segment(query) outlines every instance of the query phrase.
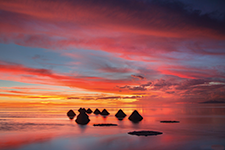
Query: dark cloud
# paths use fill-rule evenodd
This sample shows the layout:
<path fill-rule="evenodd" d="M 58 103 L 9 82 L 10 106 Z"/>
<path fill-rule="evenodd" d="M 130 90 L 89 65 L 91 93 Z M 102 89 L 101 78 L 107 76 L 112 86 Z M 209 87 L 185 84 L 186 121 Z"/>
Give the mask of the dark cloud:
<path fill-rule="evenodd" d="M 133 87 L 131 86 L 126 85 L 122 87 L 118 87 L 121 89 L 127 89 L 133 91 L 143 91 L 148 90 L 143 86 L 135 86 Z"/>
<path fill-rule="evenodd" d="M 141 98 L 141 96 L 129 96 L 131 97 L 128 96 L 126 97 L 121 97 L 124 99 L 132 99 Z"/>
<path fill-rule="evenodd" d="M 120 99 L 122 97 L 118 96 L 114 96 L 110 97 L 100 97 L 97 99 Z"/>
<path fill-rule="evenodd" d="M 170 94 L 174 94 L 176 92 L 174 91 L 168 91 L 165 93 Z"/>
<path fill-rule="evenodd" d="M 81 99 L 78 97 L 67 97 L 67 99 Z"/>
<path fill-rule="evenodd" d="M 137 78 L 143 80 L 141 79 L 145 79 L 146 78 L 140 75 L 131 75 L 131 77 Z"/>
<path fill-rule="evenodd" d="M 179 84 L 178 83 L 169 81 L 169 80 L 160 79 L 155 81 L 154 81 L 152 85 L 151 84 L 152 89 L 150 90 L 161 90 L 165 91 L 170 89 L 171 86 L 175 86 Z"/>
<path fill-rule="evenodd" d="M 209 82 L 209 80 L 201 79 L 187 79 L 189 80 L 185 80 L 179 84 L 176 88 L 176 90 L 186 90 L 184 89 L 194 88 L 194 86 L 205 84 L 208 84 Z"/>
<path fill-rule="evenodd" d="M 141 84 L 142 87 L 150 86 L 152 83 L 153 82 L 149 82 L 145 84 Z"/>
<path fill-rule="evenodd" d="M 129 90 L 136 91 L 143 91 L 148 90 L 144 87 L 140 86 L 137 86 L 133 87 L 129 87 Z"/>

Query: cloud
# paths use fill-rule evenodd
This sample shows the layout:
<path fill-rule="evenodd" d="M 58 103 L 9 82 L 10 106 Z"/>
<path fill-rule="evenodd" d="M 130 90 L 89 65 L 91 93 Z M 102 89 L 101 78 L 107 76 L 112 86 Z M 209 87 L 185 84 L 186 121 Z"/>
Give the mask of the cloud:
<path fill-rule="evenodd" d="M 64 86 L 78 88 L 94 91 L 111 92 L 109 93 L 120 92 L 115 87 L 119 85 L 123 85 L 128 83 L 131 81 L 128 79 L 106 79 L 101 77 L 87 76 L 76 76 L 69 74 L 56 73 L 51 70 L 47 69 L 32 68 L 28 67 L 18 64 L 4 62 L 0 62 L 0 68 L 1 80 L 7 80 L 23 82 L 30 83 L 47 85 L 51 85 Z"/>
<path fill-rule="evenodd" d="M 33 1 L 29 2 L 24 0 L 18 1 L 2 1 L 0 9 L 2 10 L 1 20 L 5 21 L 0 23 L 1 30 L 1 34 L 0 38 L 3 43 L 12 42 L 21 45 L 36 47 L 41 47 L 53 49 L 61 49 L 73 47 L 87 49 L 103 50 L 112 53 L 120 53 L 120 56 L 127 59 L 134 57 L 140 59 L 140 56 L 150 57 L 152 58 L 163 53 L 181 51 L 180 49 L 188 46 L 187 52 L 192 52 L 200 54 L 209 54 L 224 55 L 224 51 L 219 49 L 224 47 L 223 41 L 225 37 L 225 21 L 212 17 L 211 13 L 206 13 L 203 15 L 197 10 L 192 9 L 189 5 L 178 1 L 133 1 L 126 0 L 122 1 L 116 0 L 112 0 L 106 1 L 102 0 L 96 1 L 91 0 L 83 1 L 65 1 L 55 0 L 54 4 L 49 1 Z M 204 43 L 200 45 L 191 44 L 193 40 L 197 43 Z M 208 48 L 213 46 L 214 50 Z"/>
<path fill-rule="evenodd" d="M 89 0 L 83 1 L 79 0 L 75 1 L 66 0 L 44 1 L 46 0 L 34 1 L 18 0 L 20 1 L 0 1 L 0 43 L 13 44 L 28 46 L 32 48 L 36 47 L 40 47 L 54 50 L 64 56 L 72 58 L 64 72 L 42 67 L 12 63 L 0 61 L 0 79 L 5 80 L 16 81 L 36 84 L 57 85 L 97 92 L 123 94 L 132 94 L 136 92 L 155 95 L 157 92 L 163 96 L 176 96 L 192 98 L 197 94 L 201 97 L 221 98 L 224 90 L 224 65 L 225 29 L 224 10 L 219 9 L 216 13 L 210 10 L 205 11 L 201 8 L 189 5 L 188 2 L 177 1 L 153 0 L 149 1 L 135 0 Z M 34 60 L 46 61 L 45 57 L 39 53 L 32 57 Z M 14 90 L 8 91 L 8 93 L 21 94 L 26 91 Z M 64 95 L 70 99 L 74 96 Z M 220 2 L 221 7 L 225 4 Z M 175 78 L 171 81 L 169 78 Z"/>
<path fill-rule="evenodd" d="M 157 70 L 163 74 L 177 76 L 181 78 L 195 79 L 204 78 L 211 78 L 215 77 L 220 78 L 225 78 L 224 74 L 223 73 L 224 69 L 217 69 L 216 67 L 210 68 L 208 66 L 203 68 L 201 67 L 192 66 L 188 67 L 189 66 L 173 65 L 166 65 L 158 68 L 159 69 Z"/>
<path fill-rule="evenodd" d="M 136 78 L 140 79 L 141 80 L 146 78 L 140 75 L 132 75 L 130 76 Z"/>

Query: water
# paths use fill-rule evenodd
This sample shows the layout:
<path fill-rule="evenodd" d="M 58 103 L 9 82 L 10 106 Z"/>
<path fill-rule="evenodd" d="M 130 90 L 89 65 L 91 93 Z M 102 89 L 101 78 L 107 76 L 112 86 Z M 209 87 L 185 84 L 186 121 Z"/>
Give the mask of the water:
<path fill-rule="evenodd" d="M 82 126 L 78 125 L 74 120 L 69 120 L 66 114 L 69 109 L 74 108 L 76 115 L 79 108 L 78 106 L 71 107 L 33 108 L 0 108 L 0 149 L 7 150 L 48 150 L 52 149 L 57 150 L 124 150 L 147 150 L 151 149 L 155 150 L 172 149 L 178 149 L 187 150 L 191 149 L 202 150 L 221 150 L 225 149 L 225 105 L 217 104 L 212 105 L 207 104 L 192 105 L 155 106 L 153 107 L 122 107 L 123 111 L 128 115 L 124 120 L 120 121 L 116 119 L 114 115 L 118 111 L 119 107 L 110 107 L 106 108 L 111 114 L 107 117 L 97 116 L 93 114 L 89 115 L 91 121 L 90 121 L 88 125 Z M 162 135 L 144 137 L 142 136 L 137 136 L 126 134 L 131 131 L 137 131 L 139 130 L 147 130 L 164 132 Z M 134 109 L 137 109 L 144 119 L 140 123 L 136 124 L 129 121 L 128 117 Z M 97 127 L 92 125 L 96 123 L 113 123 L 118 124 L 118 126 L 108 127 Z M 177 120 L 181 123 L 160 123 L 160 120 Z M 93 110 L 97 107 L 90 107 Z M 103 107 L 98 109 L 103 110 Z"/>

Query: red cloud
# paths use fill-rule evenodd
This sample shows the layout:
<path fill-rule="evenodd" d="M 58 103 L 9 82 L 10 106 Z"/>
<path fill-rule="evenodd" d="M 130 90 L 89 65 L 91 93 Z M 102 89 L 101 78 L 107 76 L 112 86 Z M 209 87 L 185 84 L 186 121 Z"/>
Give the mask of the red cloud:
<path fill-rule="evenodd" d="M 224 22 L 215 21 L 215 20 L 206 15 L 204 17 L 199 14 L 188 12 L 184 5 L 175 5 L 172 3 L 165 4 L 161 2 L 155 2 L 143 3 L 135 1 L 125 1 L 124 3 L 117 0 L 111 1 L 105 1 L 101 0 L 97 2 L 92 0 L 82 1 L 63 1 L 57 0 L 53 2 L 47 1 L 29 1 L 22 0 L 18 1 L 0 1 L 0 8 L 2 12 L 1 20 L 5 21 L 0 23 L 1 38 L 2 42 L 13 42 L 20 45 L 24 45 L 36 47 L 53 48 L 62 48 L 74 47 L 107 51 L 113 53 L 120 53 L 120 56 L 127 59 L 139 59 L 148 60 L 139 57 L 142 56 L 154 58 L 161 53 L 179 51 L 183 47 L 189 47 L 186 51 L 195 53 L 212 55 L 215 54 L 220 55 L 225 53 L 219 49 L 225 47 L 219 40 L 225 40 Z M 203 44 L 191 44 L 193 39 L 197 43 L 205 43 Z M 213 52 L 210 47 L 214 48 Z"/>
<path fill-rule="evenodd" d="M 176 66 L 166 65 L 168 66 L 163 66 L 159 67 L 158 71 L 162 73 L 162 74 L 169 75 L 177 76 L 181 78 L 197 79 L 200 78 L 211 78 L 215 77 L 220 78 L 225 78 L 225 76 L 216 69 L 197 68 L 193 67 L 181 66 Z"/>
<path fill-rule="evenodd" d="M 82 76 L 78 77 L 69 75 L 58 74 L 46 69 L 39 69 L 26 67 L 22 65 L 6 63 L 7 62 L 0 62 L 0 69 L 1 79 L 6 79 L 14 81 L 20 81 L 31 83 L 36 83 L 52 85 L 60 85 L 72 87 L 80 88 L 88 90 L 95 91 L 114 93 L 118 93 L 120 91 L 114 87 L 120 85 L 124 85 L 131 82 L 128 80 L 111 80 L 98 77 L 88 77 Z"/>

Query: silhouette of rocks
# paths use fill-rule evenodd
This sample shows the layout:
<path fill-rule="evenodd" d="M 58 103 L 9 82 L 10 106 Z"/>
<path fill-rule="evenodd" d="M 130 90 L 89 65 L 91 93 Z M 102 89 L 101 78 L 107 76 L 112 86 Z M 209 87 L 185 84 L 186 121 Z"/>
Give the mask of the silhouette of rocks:
<path fill-rule="evenodd" d="M 89 108 L 85 111 L 89 114 L 91 114 L 93 111 Z"/>
<path fill-rule="evenodd" d="M 143 118 L 138 112 L 137 110 L 134 110 L 131 115 L 130 115 L 128 119 L 133 122 L 136 123 L 142 120 Z"/>
<path fill-rule="evenodd" d="M 73 119 L 76 115 L 73 110 L 69 110 L 67 113 L 67 116 L 71 119 Z"/>
<path fill-rule="evenodd" d="M 86 109 L 84 108 L 79 108 L 78 112 L 86 112 Z"/>
<path fill-rule="evenodd" d="M 101 115 L 105 115 L 103 116 L 109 115 L 109 112 L 105 109 L 103 109 L 103 112 L 102 110 Z"/>
<path fill-rule="evenodd" d="M 155 135 L 164 134 L 162 132 L 152 131 L 132 131 L 134 132 L 129 132 L 127 133 L 131 135 L 144 136 L 151 136 Z"/>
<path fill-rule="evenodd" d="M 173 121 L 169 120 L 165 120 L 163 121 L 159 121 L 162 123 L 179 123 L 181 121 Z"/>
<path fill-rule="evenodd" d="M 117 126 L 117 124 L 107 123 L 103 124 L 105 123 L 101 124 L 93 124 L 93 126 Z"/>
<path fill-rule="evenodd" d="M 126 118 L 126 115 L 121 109 L 114 115 L 120 120 L 122 120 L 125 116 Z"/>
<path fill-rule="evenodd" d="M 96 109 L 94 112 L 94 114 L 97 114 L 95 115 L 100 114 L 102 113 L 98 110 L 100 109 Z"/>
<path fill-rule="evenodd" d="M 76 121 L 75 119 L 76 123 L 83 125 L 86 125 L 90 120 L 88 115 L 83 111 L 81 111 L 79 115 L 78 114 Z"/>

